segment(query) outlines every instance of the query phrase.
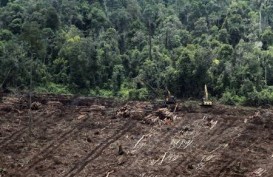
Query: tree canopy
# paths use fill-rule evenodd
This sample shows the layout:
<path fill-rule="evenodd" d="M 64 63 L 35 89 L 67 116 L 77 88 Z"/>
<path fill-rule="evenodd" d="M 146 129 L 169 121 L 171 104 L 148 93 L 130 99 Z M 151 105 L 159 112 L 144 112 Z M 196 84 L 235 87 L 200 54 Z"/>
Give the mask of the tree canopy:
<path fill-rule="evenodd" d="M 240 0 L 236 1 L 230 0 L 94 0 L 31 0 L 25 1 L 3 0 L 0 4 L 0 84 L 4 87 L 23 89 L 29 88 L 29 81 L 31 74 L 36 89 L 41 89 L 45 91 L 81 93 L 95 95 L 132 96 L 132 98 L 147 98 L 152 92 L 168 88 L 176 96 L 182 98 L 202 98 L 204 84 L 207 84 L 211 95 L 231 104 L 240 101 L 252 104 L 273 104 L 273 5 L 273 1 L 265 0 Z M 30 72 L 31 65 L 35 69 Z"/>

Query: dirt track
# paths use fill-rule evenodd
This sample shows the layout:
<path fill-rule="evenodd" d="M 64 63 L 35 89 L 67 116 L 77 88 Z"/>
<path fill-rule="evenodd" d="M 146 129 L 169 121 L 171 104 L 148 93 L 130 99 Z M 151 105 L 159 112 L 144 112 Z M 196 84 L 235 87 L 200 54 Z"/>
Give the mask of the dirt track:
<path fill-rule="evenodd" d="M 130 176 L 143 177 L 182 177 L 186 176 L 197 177 L 228 177 L 273 176 L 273 109 L 240 108 L 217 105 L 212 108 L 204 108 L 195 103 L 181 103 L 174 113 L 147 102 L 130 102 L 122 104 L 112 100 L 92 98 L 76 98 L 65 96 L 42 95 L 33 98 L 32 112 L 29 111 L 26 97 L 5 97 L 0 105 L 0 176 L 13 176 L 32 177 L 36 176 L 69 177 L 126 177 Z M 30 114 L 33 118 L 31 135 L 28 127 Z"/>

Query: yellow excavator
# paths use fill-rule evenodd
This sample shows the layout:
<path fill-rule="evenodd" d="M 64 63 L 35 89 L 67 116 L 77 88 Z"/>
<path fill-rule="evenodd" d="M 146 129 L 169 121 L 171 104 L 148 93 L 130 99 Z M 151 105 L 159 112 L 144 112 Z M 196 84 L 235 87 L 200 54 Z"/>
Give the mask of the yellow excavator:
<path fill-rule="evenodd" d="M 205 83 L 204 90 L 204 98 L 203 96 L 201 106 L 212 106 L 213 104 L 213 103 L 210 99 L 209 101 L 208 94 L 207 86 Z"/>

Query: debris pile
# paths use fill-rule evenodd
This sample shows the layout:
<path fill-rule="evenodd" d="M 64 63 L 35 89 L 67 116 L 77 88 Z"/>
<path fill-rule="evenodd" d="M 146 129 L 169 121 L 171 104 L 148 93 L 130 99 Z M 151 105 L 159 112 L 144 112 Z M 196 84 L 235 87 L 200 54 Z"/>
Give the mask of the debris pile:
<path fill-rule="evenodd" d="M 254 113 L 254 115 L 250 116 L 249 115 L 250 123 L 257 125 L 261 125 L 265 128 L 273 128 L 273 112 L 270 110 L 259 110 Z"/>
<path fill-rule="evenodd" d="M 30 108 L 32 109 L 30 110 L 37 110 L 41 109 L 42 105 L 40 102 L 34 102 L 32 103 Z"/>
<path fill-rule="evenodd" d="M 106 111 L 106 107 L 101 105 L 92 105 L 90 108 L 91 111 L 95 111 L 100 112 Z"/>
<path fill-rule="evenodd" d="M 155 113 L 156 117 L 157 115 L 159 119 L 162 120 L 167 119 L 174 120 L 176 117 L 177 116 L 173 114 L 175 113 L 170 112 L 167 108 L 162 108 L 158 109 Z"/>
<path fill-rule="evenodd" d="M 272 163 L 273 159 L 273 153 L 272 149 L 273 143 L 272 133 L 273 125 L 273 108 L 267 109 L 244 107 L 233 107 L 221 105 L 215 105 L 211 107 L 201 107 L 198 102 L 185 102 L 175 105 L 176 109 L 172 111 L 169 104 L 164 109 L 162 104 L 134 101 L 126 103 L 119 101 L 88 97 L 83 98 L 53 95 L 31 96 L 32 105 L 28 95 L 19 96 L 14 95 L 10 97 L 3 96 L 3 101 L 0 105 L 0 176 L 62 176 L 109 176 L 177 176 L 194 177 L 201 176 L 206 177 L 223 176 L 227 177 L 236 176 L 260 177 L 273 175 Z M 34 111 L 30 110 L 30 105 Z"/>
<path fill-rule="evenodd" d="M 19 99 L 17 98 L 3 97 L 2 100 L 3 103 L 0 105 L 0 111 L 6 112 L 10 112 L 16 110 L 15 106 L 13 105 L 17 105 L 19 103 Z"/>
<path fill-rule="evenodd" d="M 127 118 L 130 116 L 130 109 L 126 106 L 123 107 L 116 111 L 116 117 L 120 117 Z"/>
<path fill-rule="evenodd" d="M 58 101 L 48 101 L 47 104 L 48 107 L 51 108 L 60 108 L 64 105 L 60 102 Z"/>
<path fill-rule="evenodd" d="M 86 113 L 89 112 L 105 112 L 106 111 L 106 107 L 101 105 L 93 105 L 91 106 L 87 106 L 81 107 L 79 108 L 80 112 Z"/>
<path fill-rule="evenodd" d="M 10 105 L 0 105 L 0 111 L 7 112 L 11 112 L 13 109 L 14 108 Z"/>
<path fill-rule="evenodd" d="M 116 113 L 115 117 L 118 118 L 129 118 L 137 120 L 139 120 L 144 123 L 152 124 L 163 121 L 166 122 L 171 122 L 177 118 L 177 116 L 167 108 L 153 108 L 151 104 L 146 104 L 127 104 L 116 111 Z"/>

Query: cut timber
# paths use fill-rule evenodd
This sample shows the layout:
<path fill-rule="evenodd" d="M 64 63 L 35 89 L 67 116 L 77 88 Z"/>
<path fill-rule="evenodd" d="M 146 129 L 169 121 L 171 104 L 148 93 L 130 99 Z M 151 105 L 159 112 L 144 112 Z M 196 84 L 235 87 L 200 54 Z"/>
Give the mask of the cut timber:
<path fill-rule="evenodd" d="M 115 172 L 113 169 L 112 171 L 108 172 L 107 173 L 106 177 L 107 177 L 111 176 L 109 175 Z"/>
<path fill-rule="evenodd" d="M 167 119 L 173 120 L 175 116 L 175 115 L 166 108 L 160 108 L 162 109 L 158 109 L 155 113 L 159 118 L 160 119 L 162 120 Z"/>
<path fill-rule="evenodd" d="M 93 106 L 81 108 L 80 111 L 81 112 L 102 112 L 106 111 L 106 107 L 105 106 L 95 105 L 91 105 Z"/>
<path fill-rule="evenodd" d="M 42 104 L 38 102 L 33 102 L 31 105 L 31 110 L 39 110 L 42 106 Z"/>
<path fill-rule="evenodd" d="M 136 110 L 132 110 L 130 113 L 130 117 L 137 120 L 142 120 L 144 118 L 146 114 L 145 110 L 138 109 Z"/>
<path fill-rule="evenodd" d="M 0 111 L 9 112 L 11 112 L 13 109 L 14 108 L 10 105 L 0 105 Z"/>
<path fill-rule="evenodd" d="M 48 101 L 47 104 L 48 106 L 53 107 L 60 107 L 64 105 L 59 101 Z"/>

